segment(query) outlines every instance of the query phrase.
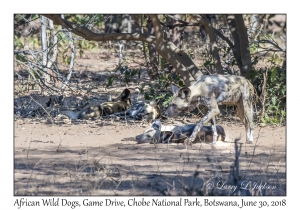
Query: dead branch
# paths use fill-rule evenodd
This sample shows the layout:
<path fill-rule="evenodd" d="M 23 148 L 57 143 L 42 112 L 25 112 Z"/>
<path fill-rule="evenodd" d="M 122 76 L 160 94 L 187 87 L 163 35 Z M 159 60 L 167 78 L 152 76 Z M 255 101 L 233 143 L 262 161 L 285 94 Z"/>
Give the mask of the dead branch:
<path fill-rule="evenodd" d="M 68 31 L 67 34 L 69 38 L 69 41 L 72 53 L 71 54 L 71 59 L 69 67 L 69 72 L 65 81 L 61 89 L 61 91 L 65 91 L 64 90 L 68 84 L 70 80 L 73 70 L 75 55 L 75 47 L 72 35 L 72 33 Z"/>

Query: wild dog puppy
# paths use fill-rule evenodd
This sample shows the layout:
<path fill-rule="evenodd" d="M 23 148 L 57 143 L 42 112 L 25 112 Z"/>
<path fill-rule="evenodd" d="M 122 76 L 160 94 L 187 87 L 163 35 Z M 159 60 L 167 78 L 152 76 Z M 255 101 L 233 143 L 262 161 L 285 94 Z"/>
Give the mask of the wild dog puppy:
<path fill-rule="evenodd" d="M 191 124 L 179 126 L 162 126 L 161 122 L 159 120 L 155 120 L 155 122 L 153 123 L 151 128 L 147 130 L 142 134 L 136 136 L 136 140 L 138 144 L 147 143 L 169 143 L 167 142 L 174 143 L 183 143 L 185 139 L 187 139 L 193 132 L 197 124 Z M 197 134 L 195 143 L 200 141 L 211 142 L 213 141 L 213 131 L 211 126 L 203 126 L 201 130 Z M 226 136 L 223 127 L 218 125 L 216 126 L 217 132 L 217 139 L 220 140 L 224 141 Z"/>
<path fill-rule="evenodd" d="M 253 133 L 254 129 L 252 120 L 253 116 L 252 103 L 255 101 L 256 95 L 253 85 L 244 77 L 232 75 L 210 75 L 208 76 L 203 76 L 196 82 L 189 87 L 181 88 L 174 86 L 171 87 L 173 94 L 173 98 L 164 114 L 169 117 L 173 117 L 184 111 L 190 111 L 200 104 L 204 105 L 208 108 L 208 112 L 200 121 L 195 128 L 191 136 L 188 138 L 186 143 L 190 143 L 194 141 L 198 132 L 200 131 L 204 124 L 211 120 L 213 132 L 213 143 L 216 143 L 217 133 L 215 122 L 215 116 L 219 114 L 220 112 L 218 105 L 236 105 L 238 115 L 244 124 L 246 132 L 246 143 L 253 143 Z"/>
<path fill-rule="evenodd" d="M 114 99 L 113 98 L 111 102 L 105 102 L 99 105 L 93 105 L 86 108 L 79 113 L 78 118 L 81 119 L 87 119 L 92 118 L 109 115 L 114 113 L 126 111 L 130 106 L 131 105 L 130 92 L 128 89 L 124 89 L 120 96 Z"/>

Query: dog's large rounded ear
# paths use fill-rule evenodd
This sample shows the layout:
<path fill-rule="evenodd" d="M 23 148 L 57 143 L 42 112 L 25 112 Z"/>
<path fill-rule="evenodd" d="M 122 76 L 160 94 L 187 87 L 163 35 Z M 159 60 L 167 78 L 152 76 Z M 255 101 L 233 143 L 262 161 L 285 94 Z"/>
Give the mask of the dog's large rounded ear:
<path fill-rule="evenodd" d="M 126 88 L 126 90 L 125 88 L 121 94 L 121 100 L 123 101 L 127 100 L 130 95 L 130 93 L 129 89 Z"/>
<path fill-rule="evenodd" d="M 174 96 L 175 95 L 179 92 L 180 88 L 174 85 L 171 85 L 171 89 Z"/>
<path fill-rule="evenodd" d="M 191 94 L 191 90 L 190 89 L 186 87 L 187 88 L 181 88 L 178 94 L 179 97 L 183 99 L 185 99 L 189 98 Z"/>

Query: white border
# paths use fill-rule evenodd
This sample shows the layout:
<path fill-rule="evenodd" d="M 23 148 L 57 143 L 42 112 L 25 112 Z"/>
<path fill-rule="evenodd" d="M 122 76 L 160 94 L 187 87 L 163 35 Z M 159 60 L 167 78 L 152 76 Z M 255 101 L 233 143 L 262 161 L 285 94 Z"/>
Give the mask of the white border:
<path fill-rule="evenodd" d="M 288 85 L 287 89 L 289 98 L 287 108 L 288 117 L 287 142 L 287 197 L 247 197 L 246 200 L 280 200 L 286 198 L 289 207 L 296 207 L 298 198 L 297 193 L 299 182 L 296 178 L 300 168 L 296 163 L 298 150 L 297 143 L 298 143 L 296 122 L 299 108 L 298 95 L 298 87 L 292 84 L 297 84 L 300 70 L 297 65 L 298 57 L 299 21 L 299 17 L 296 4 L 291 1 L 265 0 L 240 1 L 226 1 L 222 0 L 206 1 L 195 0 L 173 1 L 164 1 L 160 0 L 144 1 L 140 0 L 130 1 L 122 1 L 118 0 L 110 1 L 67 1 L 55 0 L 47 1 L 29 0 L 25 1 L 15 0 L 14 1 L 2 3 L 1 10 L 1 17 L 0 21 L 1 33 L 0 45 L 1 75 L 0 89 L 1 93 L 1 110 L 4 116 L 1 120 L 1 167 L 2 177 L 1 175 L 0 205 L 4 209 L 17 209 L 12 205 L 17 197 L 13 197 L 13 14 L 16 13 L 118 13 L 183 13 L 212 13 L 219 14 L 238 13 L 242 14 L 261 13 L 287 13 L 287 43 L 288 55 L 287 64 L 288 70 L 287 77 Z M 242 197 L 218 197 L 218 200 L 235 200 L 239 201 Z M 84 197 L 66 197 L 69 199 L 82 200 Z M 120 200 L 127 201 L 128 197 L 116 197 Z M 170 209 L 175 207 L 162 207 Z M 34 197 L 28 197 L 29 200 Z M 42 197 L 37 198 L 39 201 Z"/>

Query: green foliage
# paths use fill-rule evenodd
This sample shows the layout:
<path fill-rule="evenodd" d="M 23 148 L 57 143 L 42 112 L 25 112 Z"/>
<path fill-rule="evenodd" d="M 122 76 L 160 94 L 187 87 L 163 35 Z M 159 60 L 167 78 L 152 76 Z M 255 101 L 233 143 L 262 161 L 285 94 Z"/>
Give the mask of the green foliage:
<path fill-rule="evenodd" d="M 259 47 L 258 43 L 257 42 L 253 42 L 251 43 L 250 44 L 250 52 L 252 55 L 256 53 L 258 53 Z"/>
<path fill-rule="evenodd" d="M 64 63 L 69 65 L 70 61 L 70 54 L 69 37 L 64 33 L 58 33 L 57 35 L 59 40 L 58 45 L 59 57 L 60 55 L 63 62 Z M 82 39 L 80 40 L 74 40 L 75 50 L 76 48 L 79 52 L 79 56 L 81 57 L 83 56 L 85 51 L 91 51 L 96 52 L 99 48 L 98 42 L 94 41 L 89 41 Z"/>
<path fill-rule="evenodd" d="M 160 56 L 159 58 L 160 60 L 159 65 L 160 63 L 160 69 L 163 69 L 167 67 L 168 63 L 164 58 Z"/>
<path fill-rule="evenodd" d="M 65 15 L 65 19 L 69 21 L 73 22 L 77 24 L 81 24 L 87 26 L 85 27 L 90 27 L 88 26 L 93 25 L 93 27 L 98 27 L 103 25 L 104 23 L 104 15 L 100 14 L 78 14 L 74 15 Z"/>
<path fill-rule="evenodd" d="M 40 48 L 40 42 L 38 37 L 36 36 L 38 35 L 34 35 L 26 37 L 19 37 L 15 35 L 14 36 L 14 45 L 15 49 L 20 49 L 29 48 L 36 49 Z"/>
<path fill-rule="evenodd" d="M 266 112 L 264 118 L 262 119 L 264 123 L 271 123 L 280 124 L 285 120 L 286 114 L 286 70 L 278 67 L 273 67 L 267 71 L 271 72 L 268 74 L 266 91 L 267 89 L 267 99 L 265 104 Z"/>
<path fill-rule="evenodd" d="M 264 75 L 267 75 L 265 93 L 266 93 L 265 98 L 260 97 L 260 104 L 264 106 L 261 110 L 264 108 L 264 114 L 261 118 L 261 122 L 265 124 L 271 123 L 272 124 L 281 125 L 286 123 L 286 67 L 282 65 L 286 58 L 285 45 L 286 45 L 284 39 L 279 38 L 280 34 L 284 35 L 285 25 L 281 26 L 273 19 L 274 14 L 270 14 L 268 15 L 264 15 L 260 18 L 264 20 L 265 26 L 264 30 L 259 30 L 254 35 L 255 39 L 252 39 L 250 43 L 250 51 L 252 58 L 252 63 L 253 69 L 251 78 L 253 83 L 256 87 L 260 86 L 260 91 L 264 92 L 263 87 Z M 268 30 L 270 27 L 275 25 L 282 29 L 277 33 Z"/>
<path fill-rule="evenodd" d="M 132 77 L 133 77 L 138 74 L 138 77 L 140 77 L 140 70 L 133 69 L 129 69 L 128 66 L 124 66 L 126 67 L 121 67 L 120 70 L 121 74 L 124 74 L 124 80 L 127 85 L 130 81 L 131 83 Z"/>
<path fill-rule="evenodd" d="M 162 74 L 159 74 L 157 79 L 152 83 L 148 84 L 145 84 L 141 86 L 140 91 L 143 95 L 144 93 L 145 100 L 150 100 L 148 101 L 163 99 L 163 106 L 167 106 L 170 102 L 173 95 L 171 92 L 170 87 L 171 84 L 176 85 L 180 87 L 184 87 L 184 83 L 178 74 L 174 73 L 169 73 L 165 74 L 161 73 Z"/>
<path fill-rule="evenodd" d="M 167 106 L 172 98 L 172 94 L 170 90 L 170 85 L 173 84 L 182 87 L 184 86 L 184 83 L 177 73 L 171 73 L 163 74 L 165 73 L 160 73 L 155 81 L 151 82 L 147 84 L 145 83 L 140 86 L 140 93 L 144 95 L 145 100 L 151 101 L 154 100 L 164 99 L 162 104 L 163 106 Z M 116 68 L 115 72 L 120 71 L 121 75 L 122 76 L 117 79 L 123 78 L 121 79 L 127 84 L 132 81 L 135 76 L 136 79 L 136 75 L 139 79 L 141 74 L 141 69 L 131 69 L 127 67 L 129 66 L 122 66 L 120 67 L 116 67 Z M 109 78 L 107 84 L 106 82 L 106 87 L 108 87 L 112 86 L 114 81 L 117 77 L 115 75 L 111 75 Z"/>
<path fill-rule="evenodd" d="M 112 86 L 113 82 L 115 78 L 114 76 L 110 76 L 108 80 L 108 82 L 106 86 L 107 87 Z"/>
<path fill-rule="evenodd" d="M 138 77 L 139 78 L 140 78 L 141 70 L 139 69 L 129 69 L 128 66 L 121 66 L 120 68 L 118 65 L 114 71 L 114 72 L 118 72 L 118 70 L 121 74 L 121 77 L 117 79 L 123 78 L 123 81 L 127 84 L 132 81 L 133 77 L 137 75 Z M 116 77 L 115 75 L 111 75 L 108 80 L 107 85 L 106 83 L 106 88 L 107 88 L 113 85 L 113 83 Z"/>
<path fill-rule="evenodd" d="M 20 61 L 21 62 L 26 63 L 27 61 L 25 57 L 21 54 L 16 54 L 16 60 Z"/>
<path fill-rule="evenodd" d="M 24 47 L 24 39 L 19 38 L 18 36 L 14 35 L 14 45 L 15 49 L 20 49 Z"/>
<path fill-rule="evenodd" d="M 99 46 L 97 42 L 95 41 L 79 40 L 80 41 L 76 42 L 76 48 L 82 50 L 82 51 L 86 50 L 90 50 L 95 52 L 95 51 L 99 49 Z"/>
<path fill-rule="evenodd" d="M 210 69 L 214 67 L 214 63 L 211 55 L 209 55 L 207 59 L 204 63 L 204 64 L 202 65 L 208 69 Z"/>
<path fill-rule="evenodd" d="M 269 123 L 274 124 L 280 125 L 285 124 L 286 112 L 286 69 L 284 68 L 274 66 L 269 69 L 257 71 L 253 71 L 253 81 L 254 85 L 257 85 L 257 81 L 263 81 L 263 74 L 267 72 L 266 89 L 266 97 L 264 103 L 263 102 L 265 109 L 265 113 L 261 120 L 265 124 Z"/>

